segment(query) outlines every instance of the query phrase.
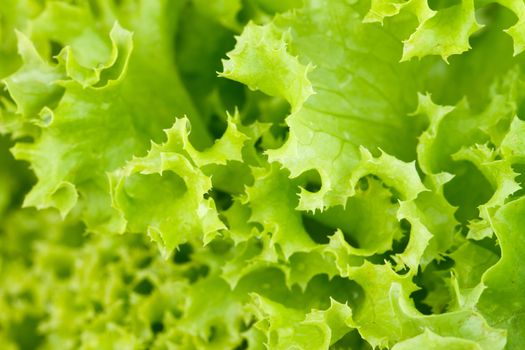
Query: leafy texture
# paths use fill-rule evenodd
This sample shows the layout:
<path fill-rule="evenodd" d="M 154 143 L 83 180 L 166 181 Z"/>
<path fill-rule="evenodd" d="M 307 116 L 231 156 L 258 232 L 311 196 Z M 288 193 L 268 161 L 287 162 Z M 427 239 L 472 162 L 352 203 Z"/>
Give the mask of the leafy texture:
<path fill-rule="evenodd" d="M 319 4 L 310 3 L 297 14 L 279 17 L 271 24 L 260 26 L 249 25 L 239 39 L 235 49 L 228 54 L 230 58 L 225 64 L 224 76 L 246 83 L 250 87 L 287 100 L 291 107 L 291 114 L 287 120 L 290 130 L 289 138 L 280 149 L 268 152 L 271 161 L 278 161 L 290 170 L 292 178 L 314 168 L 320 174 L 322 186 L 314 195 L 305 190 L 301 193 L 300 208 L 308 210 L 322 209 L 331 206 L 344 204 L 352 189 L 344 184 L 350 180 L 350 175 L 360 161 L 359 145 L 374 149 L 379 147 L 385 151 L 405 159 L 410 157 L 410 146 L 415 144 L 415 133 L 406 114 L 416 106 L 408 93 L 416 85 L 408 67 L 396 65 L 401 53 L 400 44 L 381 30 L 361 24 L 356 11 L 347 5 L 337 3 L 327 8 Z M 368 41 L 384 43 L 368 54 L 359 51 Z"/>
<path fill-rule="evenodd" d="M 518 255 L 524 245 L 520 237 L 523 206 L 523 200 L 521 199 L 505 205 L 494 217 L 494 226 L 500 242 L 502 251 L 502 259 L 483 276 L 483 281 L 488 287 L 481 296 L 480 303 L 480 309 L 487 314 L 492 322 L 503 325 L 509 329 L 509 348 L 517 348 L 523 346 L 523 338 L 520 334 L 525 321 L 523 317 L 524 305 L 520 286 L 524 272 L 523 266 L 519 261 Z"/>
<path fill-rule="evenodd" d="M 365 18 L 366 22 L 383 22 L 386 17 L 396 16 L 403 12 L 410 13 L 417 17 L 418 24 L 410 36 L 404 42 L 403 60 L 408 60 L 414 57 L 422 57 L 428 55 L 439 55 L 446 61 L 450 55 L 460 54 L 470 49 L 469 37 L 483 27 L 477 22 L 475 15 L 476 4 L 479 3 L 480 7 L 492 2 L 500 4 L 513 12 L 518 18 L 518 22 L 504 31 L 512 37 L 514 44 L 514 54 L 520 54 L 525 47 L 521 38 L 524 29 L 523 24 L 525 8 L 522 2 L 515 0 L 485 1 L 463 0 L 452 3 L 437 11 L 431 9 L 427 0 L 411 0 L 407 1 L 385 0 L 372 0 L 371 8 Z"/>
<path fill-rule="evenodd" d="M 427 349 L 520 350 L 525 348 L 524 192 L 525 170 L 523 68 L 525 8 L 522 1 L 333 0 L 218 0 L 89 0 L 3 0 L 0 9 L 0 343 L 1 349 L 195 349 L 396 350 Z"/>

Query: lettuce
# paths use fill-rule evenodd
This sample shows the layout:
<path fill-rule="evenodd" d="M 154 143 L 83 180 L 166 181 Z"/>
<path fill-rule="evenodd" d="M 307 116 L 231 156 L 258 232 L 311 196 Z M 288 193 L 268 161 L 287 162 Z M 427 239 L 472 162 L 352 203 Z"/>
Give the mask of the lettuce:
<path fill-rule="evenodd" d="M 417 349 L 525 349 L 524 176 L 525 170 L 523 68 L 525 7 L 521 1 L 333 0 L 224 0 L 209 2 L 198 0 L 4 0 L 0 6 L 0 346 L 4 349 Z"/>

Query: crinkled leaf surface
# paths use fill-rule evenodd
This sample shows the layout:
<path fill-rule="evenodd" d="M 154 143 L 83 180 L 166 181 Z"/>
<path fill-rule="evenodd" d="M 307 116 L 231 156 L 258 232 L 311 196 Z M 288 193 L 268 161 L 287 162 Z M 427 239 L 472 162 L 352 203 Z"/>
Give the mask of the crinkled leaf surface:
<path fill-rule="evenodd" d="M 522 1 L 333 0 L 220 0 L 89 0 L 4 0 L 0 5 L 0 348 L 4 349 L 248 349 L 343 350 L 352 349 L 435 349 L 520 350 L 525 347 L 523 232 L 525 172 L 523 62 L 525 7 Z"/>

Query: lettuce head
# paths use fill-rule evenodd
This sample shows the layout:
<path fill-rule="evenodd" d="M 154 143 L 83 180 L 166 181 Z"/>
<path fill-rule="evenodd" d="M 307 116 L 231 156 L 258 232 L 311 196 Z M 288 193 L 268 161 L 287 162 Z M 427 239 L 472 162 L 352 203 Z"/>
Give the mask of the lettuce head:
<path fill-rule="evenodd" d="M 0 7 L 0 349 L 78 349 L 357 350 L 390 349 L 525 350 L 525 62 L 525 2 L 513 0 L 1 0 Z"/>

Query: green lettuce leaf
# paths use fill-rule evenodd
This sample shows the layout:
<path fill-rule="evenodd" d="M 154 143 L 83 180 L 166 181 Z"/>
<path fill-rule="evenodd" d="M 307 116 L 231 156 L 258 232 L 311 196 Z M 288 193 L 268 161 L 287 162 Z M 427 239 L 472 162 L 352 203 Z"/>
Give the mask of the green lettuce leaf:
<path fill-rule="evenodd" d="M 0 7 L 0 338 L 1 349 L 224 349 L 371 350 L 439 349 L 520 350 L 525 347 L 523 233 L 525 170 L 523 68 L 525 5 L 517 0 L 482 1 L 368 0 L 220 0 L 108 0 L 5 0 Z"/>

